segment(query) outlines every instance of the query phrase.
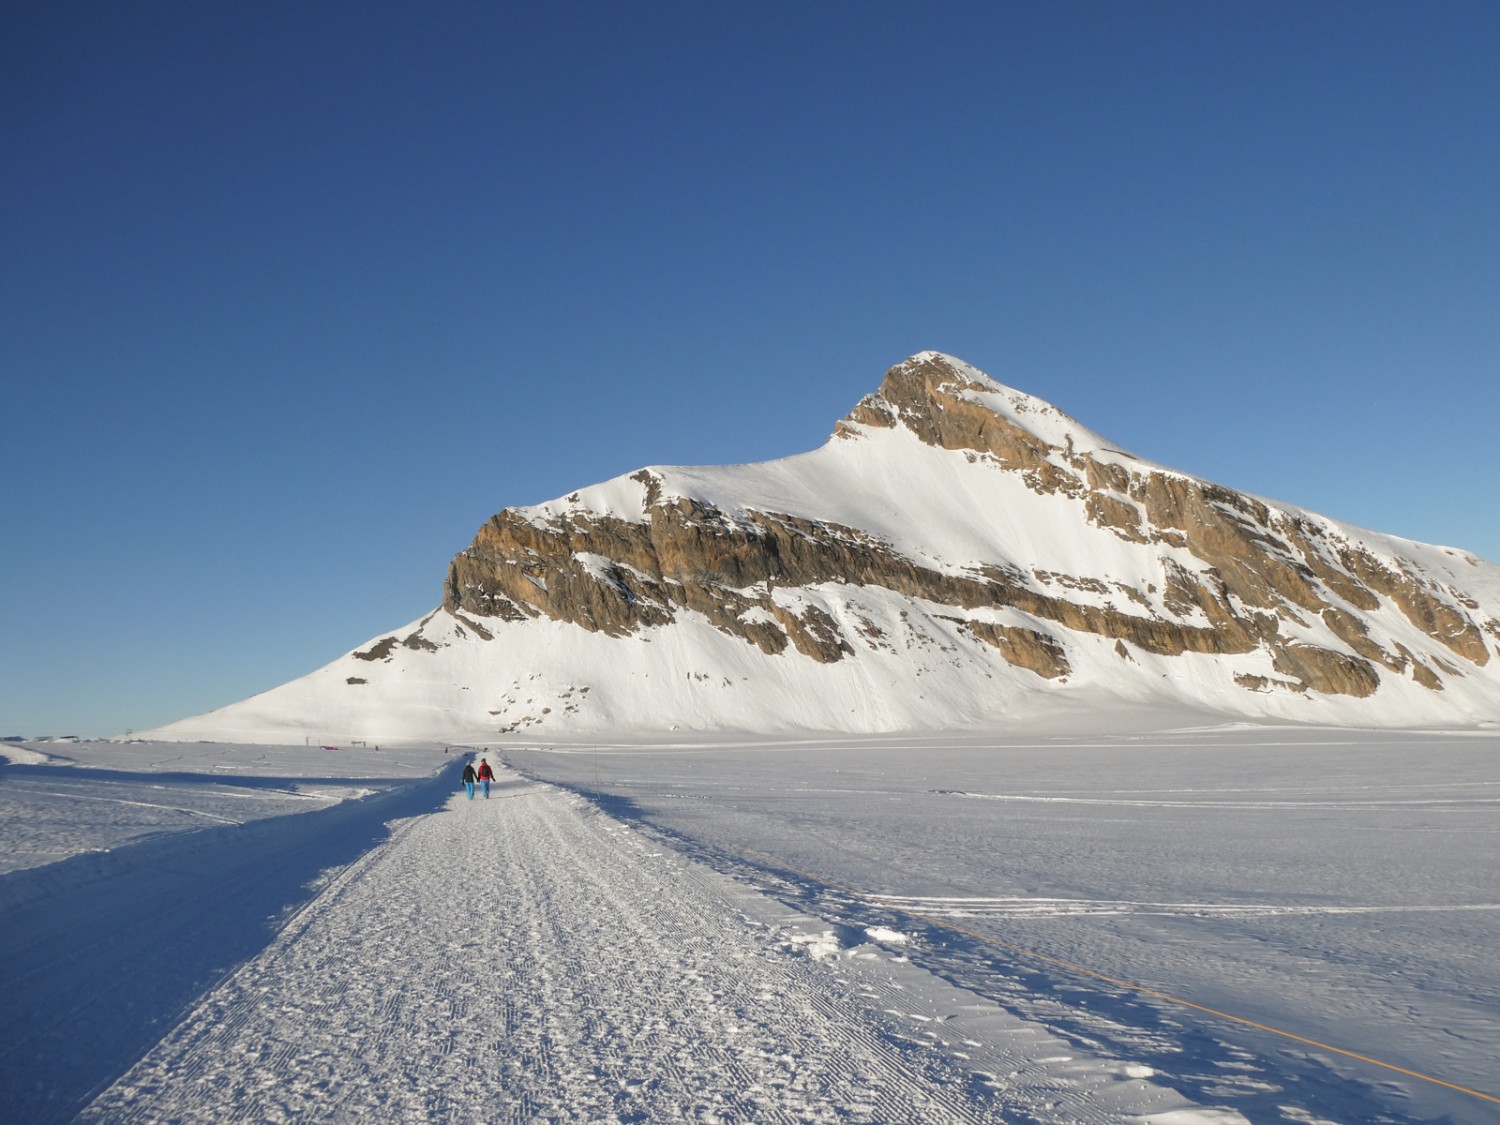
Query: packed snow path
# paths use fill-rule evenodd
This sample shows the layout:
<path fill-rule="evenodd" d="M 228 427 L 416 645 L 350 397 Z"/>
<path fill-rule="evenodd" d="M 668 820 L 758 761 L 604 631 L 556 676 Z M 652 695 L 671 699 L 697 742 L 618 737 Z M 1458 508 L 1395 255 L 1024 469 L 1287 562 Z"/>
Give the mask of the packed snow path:
<path fill-rule="evenodd" d="M 348 867 L 284 927 L 274 942 L 207 996 L 173 1032 L 81 1115 L 89 1122 L 352 1120 L 410 1121 L 1101 1122 L 1161 1115 L 1172 1122 L 1242 1120 L 1236 1115 L 1192 1107 L 1180 1095 L 1139 1078 L 1143 1067 L 1081 1055 L 1045 1031 L 938 981 L 876 944 L 827 957 L 827 939 L 813 920 L 659 846 L 566 792 L 503 773 L 491 799 L 454 797 L 440 812 L 399 822 L 388 841 Z"/>

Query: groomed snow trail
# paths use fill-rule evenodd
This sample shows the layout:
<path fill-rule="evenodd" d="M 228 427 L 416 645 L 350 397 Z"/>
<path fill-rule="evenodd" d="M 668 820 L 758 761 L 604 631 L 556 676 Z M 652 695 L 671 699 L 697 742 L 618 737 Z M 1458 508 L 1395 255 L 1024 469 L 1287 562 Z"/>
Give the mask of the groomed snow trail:
<path fill-rule="evenodd" d="M 474 1122 L 1104 1122 L 1160 1116 L 1163 1122 L 1235 1121 L 1238 1116 L 1191 1106 L 1177 1094 L 1142 1081 L 1139 1067 L 1091 1058 L 872 945 L 842 950 L 813 920 L 659 846 L 568 793 L 503 772 L 491 800 L 454 798 L 442 811 L 399 823 L 388 842 L 338 874 L 263 953 L 235 972 L 132 1070 L 98 1097 L 79 1118 L 88 1122 L 352 1120 Z"/>

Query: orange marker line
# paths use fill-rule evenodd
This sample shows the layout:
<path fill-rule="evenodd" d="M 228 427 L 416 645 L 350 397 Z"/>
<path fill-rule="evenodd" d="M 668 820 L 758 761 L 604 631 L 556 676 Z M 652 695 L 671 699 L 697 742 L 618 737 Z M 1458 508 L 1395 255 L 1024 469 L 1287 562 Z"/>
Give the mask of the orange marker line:
<path fill-rule="evenodd" d="M 822 885 L 834 888 L 877 907 L 908 915 L 934 926 L 956 932 L 986 944 L 998 947 L 1133 991 L 1366 1063 L 1474 1097 L 1490 1103 L 1500 1104 L 1500 1098 L 1419 1072 L 1215 1009 L 1031 950 L 930 915 L 886 903 L 868 894 L 798 869 L 763 853 L 740 849 L 743 855 L 762 860 Z"/>

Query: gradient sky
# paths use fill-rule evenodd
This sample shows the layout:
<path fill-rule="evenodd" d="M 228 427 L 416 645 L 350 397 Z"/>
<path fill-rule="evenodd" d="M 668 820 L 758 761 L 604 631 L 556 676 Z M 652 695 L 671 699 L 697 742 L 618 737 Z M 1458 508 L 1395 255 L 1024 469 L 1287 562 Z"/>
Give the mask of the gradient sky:
<path fill-rule="evenodd" d="M 0 445 L 0 734 L 119 734 L 221 706 L 295 678 L 438 605 L 447 562 L 501 506 L 542 501 L 647 464 L 758 461 L 813 449 L 891 364 L 929 347 L 953 353 L 1154 461 L 1368 527 L 1500 558 L 1495 441 L 1500 395 L 1500 4 L 1483 3 L 299 3 L 12 3 L 0 19 Z"/>

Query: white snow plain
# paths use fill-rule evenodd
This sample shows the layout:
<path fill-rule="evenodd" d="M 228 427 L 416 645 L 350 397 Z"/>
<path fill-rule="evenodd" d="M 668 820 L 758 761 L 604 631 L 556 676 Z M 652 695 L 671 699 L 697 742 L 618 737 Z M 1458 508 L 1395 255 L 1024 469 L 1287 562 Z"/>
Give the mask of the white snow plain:
<path fill-rule="evenodd" d="M 318 1121 L 1121 1122 L 1491 1122 L 1500 1117 L 1500 735 L 1253 726 L 1112 730 L 979 734 L 486 746 L 501 775 L 490 799 L 464 800 L 454 771 L 465 754 L 416 749 L 100 743 L 14 750 L 0 770 L 0 912 L 0 1120 L 21 1122 Z"/>

